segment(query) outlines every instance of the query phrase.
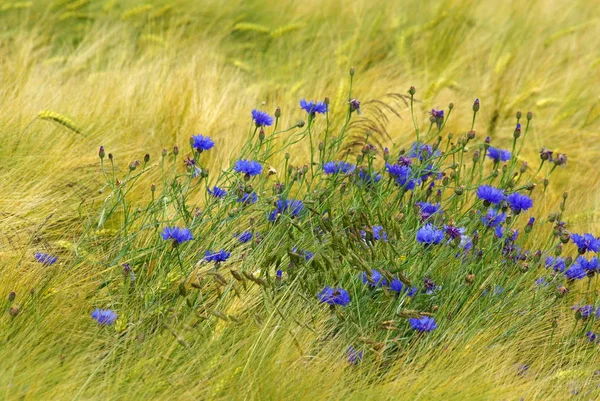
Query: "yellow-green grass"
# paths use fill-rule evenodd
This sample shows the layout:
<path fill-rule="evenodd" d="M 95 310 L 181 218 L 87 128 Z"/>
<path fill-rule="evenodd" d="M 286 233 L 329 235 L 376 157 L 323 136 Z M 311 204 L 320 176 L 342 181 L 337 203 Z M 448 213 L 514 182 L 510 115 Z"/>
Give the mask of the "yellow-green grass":
<path fill-rule="evenodd" d="M 595 1 L 445 1 L 212 1 L 89 1 L 0 2 L 0 303 L 5 309 L 0 317 L 0 398 L 5 399 L 383 399 L 559 399 L 584 385 L 595 392 L 597 357 L 574 333 L 573 314 L 546 316 L 534 325 L 519 321 L 510 310 L 491 317 L 475 307 L 459 321 L 481 321 L 480 330 L 450 326 L 443 342 L 415 344 L 414 360 L 399 360 L 382 375 L 375 357 L 354 369 L 342 358 L 345 344 L 318 339 L 318 329 L 326 320 L 322 310 L 305 310 L 305 304 L 277 306 L 287 312 L 283 317 L 272 310 L 268 320 L 259 322 L 245 311 L 261 294 L 252 292 L 226 308 L 241 319 L 237 324 L 210 320 L 211 330 L 197 330 L 184 324 L 145 338 L 114 336 L 132 323 L 121 319 L 114 329 L 101 330 L 90 324 L 89 311 L 108 295 L 98 290 L 101 273 L 93 262 L 101 248 L 79 248 L 76 239 L 86 212 L 103 199 L 97 149 L 103 144 L 122 166 L 149 153 L 156 164 L 162 148 L 184 147 L 192 134 L 209 134 L 218 145 L 208 156 L 211 170 L 226 167 L 247 137 L 250 109 L 259 106 L 271 112 L 280 105 L 284 127 L 303 117 L 296 102 L 301 98 L 321 99 L 329 95 L 333 110 L 345 108 L 349 67 L 356 67 L 354 94 L 364 102 L 373 98 L 388 101 L 387 93 L 405 93 L 412 84 L 417 90 L 419 122 L 426 128 L 428 109 L 455 104 L 447 129 L 458 134 L 470 128 L 472 101 L 479 97 L 482 107 L 475 127 L 478 137 L 491 136 L 494 144 L 510 147 L 516 110 L 535 113 L 522 158 L 535 170 L 542 145 L 569 154 L 568 166 L 553 173 L 548 195 L 533 192 L 542 215 L 557 210 L 562 191 L 570 191 L 566 220 L 574 231 L 597 231 L 599 207 L 600 73 L 600 7 Z M 402 120 L 390 113 L 386 128 L 391 138 L 375 137 L 380 143 L 402 147 L 414 140 L 408 108 L 397 103 Z M 48 289 L 48 269 L 32 262 L 31 253 L 42 248 L 81 258 L 74 268 L 57 270 Z M 526 329 L 505 343 L 497 339 L 515 320 Z M 11 319 L 5 298 L 14 290 L 22 313 Z M 309 153 L 306 144 L 298 144 L 291 155 L 292 163 L 305 163 Z M 572 289 L 570 296 L 575 304 L 591 288 Z M 527 375 L 516 375 L 519 364 L 532 365 Z"/>

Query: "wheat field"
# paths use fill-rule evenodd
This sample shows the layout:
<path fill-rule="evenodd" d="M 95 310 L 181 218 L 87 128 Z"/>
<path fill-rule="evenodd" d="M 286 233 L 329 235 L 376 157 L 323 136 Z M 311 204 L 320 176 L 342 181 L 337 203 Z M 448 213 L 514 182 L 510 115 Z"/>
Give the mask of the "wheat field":
<path fill-rule="evenodd" d="M 454 107 L 445 129 L 460 135 L 470 128 L 474 98 L 482 101 L 474 131 L 509 149 L 516 111 L 534 112 L 530 131 L 520 159 L 536 167 L 543 145 L 568 155 L 568 165 L 555 171 L 540 205 L 542 215 L 557 210 L 563 191 L 569 191 L 567 223 L 574 231 L 600 231 L 600 170 L 596 166 L 600 150 L 600 1 L 454 1 L 312 0 L 146 1 L 104 0 L 4 1 L 0 1 L 0 282 L 0 400 L 132 400 L 136 399 L 277 400 L 345 399 L 350 400 L 500 400 L 599 399 L 598 352 L 571 335 L 576 331 L 568 306 L 558 311 L 544 304 L 535 316 L 517 317 L 513 307 L 469 304 L 454 321 L 450 330 L 432 340 L 415 343 L 393 362 L 378 359 L 374 343 L 370 362 L 351 368 L 338 356 L 341 343 L 320 340 L 328 322 L 325 312 L 284 297 L 263 305 L 258 289 L 220 305 L 230 315 L 244 315 L 238 322 L 214 316 L 200 329 L 165 307 L 164 314 L 173 317 L 159 329 L 121 318 L 107 331 L 90 324 L 90 311 L 116 297 L 105 278 L 122 267 L 106 262 L 110 251 L 102 240 L 115 228 L 108 224 L 91 239 L 82 240 L 106 195 L 97 149 L 103 145 L 125 172 L 130 163 L 150 154 L 150 177 L 131 193 L 143 200 L 158 173 L 161 150 L 186 146 L 192 134 L 208 134 L 218 145 L 205 159 L 210 173 L 226 169 L 247 140 L 251 109 L 259 107 L 271 113 L 281 107 L 281 126 L 290 126 L 303 117 L 297 105 L 300 98 L 329 99 L 332 110 L 344 108 L 347 102 L 349 68 L 355 69 L 352 93 L 363 101 L 381 101 L 390 110 L 378 117 L 382 127 L 372 134 L 375 144 L 402 147 L 412 143 L 413 126 L 408 105 L 390 94 L 406 94 L 410 86 L 416 87 L 415 113 L 425 128 L 430 109 Z M 39 250 L 56 253 L 63 262 L 51 270 L 31 258 Z M 294 148 L 288 162 L 301 165 L 311 155 L 306 140 Z M 580 294 L 596 293 L 595 281 L 571 289 L 569 306 L 580 301 Z M 287 162 L 281 154 L 270 163 L 280 173 Z M 364 114 L 378 115 L 377 102 L 364 106 Z M 213 231 L 229 235 L 236 229 L 222 224 Z M 18 304 L 17 317 L 8 310 Z M 125 305 L 133 315 L 137 305 Z"/>

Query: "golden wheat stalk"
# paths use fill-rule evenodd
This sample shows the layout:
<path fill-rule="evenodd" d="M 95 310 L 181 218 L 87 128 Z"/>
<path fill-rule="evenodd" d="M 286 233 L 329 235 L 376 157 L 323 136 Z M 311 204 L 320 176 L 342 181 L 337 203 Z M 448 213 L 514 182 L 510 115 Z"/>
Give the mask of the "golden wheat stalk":
<path fill-rule="evenodd" d="M 79 134 L 83 134 L 83 131 L 78 127 L 74 121 L 67 117 L 55 112 L 47 110 L 44 110 L 38 113 L 37 118 L 47 121 L 51 121 L 56 123 L 74 132 Z"/>

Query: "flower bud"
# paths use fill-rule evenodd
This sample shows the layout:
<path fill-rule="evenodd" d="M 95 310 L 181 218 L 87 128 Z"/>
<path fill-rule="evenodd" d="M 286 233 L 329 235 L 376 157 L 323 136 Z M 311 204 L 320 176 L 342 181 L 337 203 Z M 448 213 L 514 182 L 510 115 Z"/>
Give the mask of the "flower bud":
<path fill-rule="evenodd" d="M 163 148 L 162 153 L 162 157 L 166 157 L 167 153 L 167 149 Z"/>
<path fill-rule="evenodd" d="M 453 103 L 449 103 L 448 108 L 450 110 L 452 110 L 454 108 L 454 104 Z"/>
<path fill-rule="evenodd" d="M 318 145 L 318 149 L 321 151 L 325 150 L 324 149 L 324 144 L 321 140 Z"/>
<path fill-rule="evenodd" d="M 14 301 L 16 297 L 16 293 L 13 291 L 9 293 L 8 300 L 9 302 L 13 302 Z"/>
<path fill-rule="evenodd" d="M 480 157 L 480 153 L 477 149 L 474 153 L 473 158 L 473 162 L 476 163 L 479 161 Z"/>
<path fill-rule="evenodd" d="M 485 139 L 484 143 L 486 144 L 490 144 L 491 143 L 491 139 L 488 135 Z"/>
<path fill-rule="evenodd" d="M 562 244 L 558 244 L 555 248 L 555 253 L 554 251 L 555 256 L 560 256 L 562 253 Z"/>
<path fill-rule="evenodd" d="M 528 121 L 531 121 L 533 117 L 533 113 L 531 111 L 527 113 L 526 117 Z"/>
<path fill-rule="evenodd" d="M 353 67 L 351 67 L 349 71 L 350 76 L 354 76 L 355 72 L 355 68 Z"/>
<path fill-rule="evenodd" d="M 147 164 L 150 160 L 150 156 L 149 154 L 145 154 L 144 159 L 144 163 Z"/>
<path fill-rule="evenodd" d="M 409 89 L 408 93 L 412 96 L 414 96 L 416 92 L 416 88 L 413 86 L 412 85 Z"/>
<path fill-rule="evenodd" d="M 469 140 L 473 140 L 475 138 L 476 134 L 476 132 L 472 130 L 467 133 L 467 137 Z"/>
<path fill-rule="evenodd" d="M 568 199 L 568 193 L 566 190 L 563 194 L 563 196 L 562 196 L 564 200 Z"/>
<path fill-rule="evenodd" d="M 262 129 L 262 125 L 259 132 L 258 138 L 260 142 L 264 141 L 265 137 L 265 132 L 263 128 Z"/>
<path fill-rule="evenodd" d="M 277 107 L 275 111 L 274 115 L 276 118 L 280 118 L 281 116 L 281 111 L 280 107 Z"/>
<path fill-rule="evenodd" d="M 177 145 L 175 145 L 173 149 L 173 153 L 176 157 L 179 153 L 179 149 Z"/>
<path fill-rule="evenodd" d="M 463 186 L 458 186 L 460 187 L 455 187 L 455 194 L 459 196 L 463 194 L 465 189 L 465 187 Z"/>
<path fill-rule="evenodd" d="M 475 280 L 476 276 L 474 274 L 470 273 L 465 277 L 465 282 L 469 285 L 473 283 Z"/>
<path fill-rule="evenodd" d="M 516 127 L 513 135 L 515 139 L 518 139 L 521 135 L 521 125 L 519 122 Z"/>
<path fill-rule="evenodd" d="M 152 183 L 150 189 L 152 190 L 150 191 L 154 193 L 156 189 L 156 184 Z"/>
<path fill-rule="evenodd" d="M 570 234 L 567 232 L 562 232 L 559 237 L 561 242 L 565 244 L 569 242 L 570 238 Z"/>
<path fill-rule="evenodd" d="M 546 178 L 544 178 L 543 182 L 544 188 L 548 188 L 547 187 L 549 184 L 549 180 Z"/>
<path fill-rule="evenodd" d="M 324 103 L 327 105 L 331 104 L 330 103 L 330 99 L 329 97 L 325 97 L 324 99 Z"/>
<path fill-rule="evenodd" d="M 559 153 L 553 161 L 555 165 L 560 166 L 566 165 L 567 161 L 567 155 L 563 153 Z"/>
<path fill-rule="evenodd" d="M 563 286 L 562 286 L 558 288 L 557 293 L 558 291 L 558 296 L 561 297 L 565 296 L 569 291 L 569 289 Z"/>
<path fill-rule="evenodd" d="M 299 120 L 296 124 L 296 125 L 298 128 L 302 128 L 305 124 L 305 121 L 303 120 Z"/>
<path fill-rule="evenodd" d="M 442 180 L 442 184 L 443 186 L 447 186 L 449 183 L 449 179 L 448 177 L 444 177 Z"/>
<path fill-rule="evenodd" d="M 290 153 L 288 152 L 286 152 L 284 157 L 285 157 L 286 160 L 289 160 L 290 158 Z"/>
<path fill-rule="evenodd" d="M 517 120 L 520 120 L 522 117 L 522 113 L 521 111 L 517 111 L 516 116 Z"/>
<path fill-rule="evenodd" d="M 388 148 L 387 147 L 385 148 L 384 149 L 383 155 L 384 161 L 388 162 L 390 158 L 390 153 Z"/>
<path fill-rule="evenodd" d="M 101 160 L 104 159 L 105 155 L 105 151 L 104 146 L 100 146 L 99 151 L 99 153 L 98 153 Z"/>
<path fill-rule="evenodd" d="M 9 310 L 8 312 L 11 317 L 13 318 L 17 316 L 19 314 L 20 310 L 18 306 L 12 306 Z"/>
<path fill-rule="evenodd" d="M 110 153 L 108 155 L 109 160 L 113 161 L 113 155 L 114 154 Z"/>
<path fill-rule="evenodd" d="M 475 113 L 479 111 L 480 107 L 480 102 L 478 98 L 477 98 L 474 103 L 473 106 L 473 110 Z"/>
<path fill-rule="evenodd" d="M 522 174 L 526 172 L 528 167 L 528 166 L 527 162 L 523 162 L 520 168 L 520 173 Z"/>

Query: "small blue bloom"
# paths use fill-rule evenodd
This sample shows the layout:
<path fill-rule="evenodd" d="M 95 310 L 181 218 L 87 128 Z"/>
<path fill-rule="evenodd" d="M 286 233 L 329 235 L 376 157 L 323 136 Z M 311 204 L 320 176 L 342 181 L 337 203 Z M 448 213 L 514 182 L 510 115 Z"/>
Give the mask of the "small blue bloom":
<path fill-rule="evenodd" d="M 246 231 L 238 235 L 237 236 L 238 241 L 242 243 L 246 243 L 250 241 L 253 237 L 253 235 L 251 231 Z"/>
<path fill-rule="evenodd" d="M 410 297 L 414 297 L 419 289 L 416 287 L 408 288 L 400 279 L 396 278 L 394 278 L 391 282 L 389 288 L 392 291 L 399 293 L 406 292 L 407 296 Z"/>
<path fill-rule="evenodd" d="M 581 306 L 575 305 L 572 309 L 576 311 L 576 315 L 577 313 L 581 318 L 586 319 L 590 317 L 598 317 L 598 313 L 594 305 L 585 305 Z"/>
<path fill-rule="evenodd" d="M 257 109 L 253 109 L 251 113 L 253 119 L 257 127 L 266 126 L 270 126 L 273 124 L 274 118 L 267 113 L 263 111 Z"/>
<path fill-rule="evenodd" d="M 497 204 L 501 203 L 504 199 L 504 194 L 502 190 L 488 185 L 481 185 L 477 190 L 477 196 L 485 202 L 493 204 Z"/>
<path fill-rule="evenodd" d="M 565 275 L 568 279 L 573 280 L 579 280 L 584 278 L 588 275 L 587 274 L 586 270 L 581 265 L 573 263 L 571 266 L 567 271 L 566 269 Z"/>
<path fill-rule="evenodd" d="M 348 292 L 341 287 L 335 288 L 330 287 L 326 286 L 318 295 L 319 300 L 324 303 L 331 305 L 337 305 L 346 306 L 351 300 Z"/>
<path fill-rule="evenodd" d="M 587 333 L 586 331 L 586 336 L 590 342 L 596 342 L 597 338 L 598 335 L 590 331 L 588 331 Z"/>
<path fill-rule="evenodd" d="M 283 200 L 281 199 L 276 202 L 276 208 L 269 214 L 268 219 L 269 221 L 274 222 L 279 216 L 284 214 L 288 215 L 293 218 L 296 217 L 300 217 L 300 216 L 304 209 L 304 203 L 300 200 Z"/>
<path fill-rule="evenodd" d="M 482 220 L 483 224 L 487 226 L 487 227 L 494 228 L 501 224 L 505 221 L 506 218 L 506 214 L 500 212 L 493 209 L 489 209 L 486 215 L 482 216 Z"/>
<path fill-rule="evenodd" d="M 572 234 L 571 237 L 572 241 L 578 246 L 579 253 L 582 254 L 591 251 L 598 252 L 600 248 L 600 240 L 591 234 L 587 233 L 582 235 L 578 234 Z"/>
<path fill-rule="evenodd" d="M 234 167 L 234 171 L 239 172 L 237 173 L 242 173 L 248 176 L 252 176 L 261 174 L 262 170 L 262 166 L 258 161 L 248 160 L 243 159 L 237 161 Z"/>
<path fill-rule="evenodd" d="M 180 244 L 184 242 L 193 240 L 194 238 L 190 230 L 186 228 L 176 227 L 165 227 L 162 233 L 162 238 L 165 240 L 174 240 L 175 243 Z"/>
<path fill-rule="evenodd" d="M 566 268 L 566 263 L 564 259 L 559 257 L 556 257 L 548 256 L 545 261 L 545 265 L 549 268 L 552 267 L 554 271 L 559 272 L 564 272 Z"/>
<path fill-rule="evenodd" d="M 444 110 L 436 109 L 432 109 L 430 113 L 433 117 L 437 119 L 438 118 L 443 118 L 444 116 Z"/>
<path fill-rule="evenodd" d="M 194 135 L 196 136 L 192 136 L 192 138 L 191 143 L 193 148 L 199 152 L 205 151 L 210 149 L 214 147 L 214 142 L 210 137 L 201 135 Z"/>
<path fill-rule="evenodd" d="M 57 257 L 45 253 L 37 252 L 34 256 L 37 262 L 38 262 L 44 265 L 48 266 L 52 265 L 58 261 Z"/>
<path fill-rule="evenodd" d="M 497 225 L 499 226 L 496 226 L 494 231 L 497 238 L 502 238 L 504 234 L 504 229 L 501 225 Z"/>
<path fill-rule="evenodd" d="M 226 196 L 227 196 L 227 191 L 217 186 L 215 186 L 212 190 L 209 188 L 207 188 L 208 193 L 214 197 L 218 198 L 222 198 Z"/>
<path fill-rule="evenodd" d="M 535 282 L 536 285 L 540 287 L 544 287 L 548 285 L 546 278 L 542 277 L 539 277 Z"/>
<path fill-rule="evenodd" d="M 363 169 L 360 169 L 358 175 L 359 180 L 364 183 L 369 184 L 374 184 L 380 181 L 382 178 L 381 174 L 377 173 L 372 174 L 372 175 Z"/>
<path fill-rule="evenodd" d="M 441 206 L 439 203 L 435 204 L 430 203 L 426 202 L 417 202 L 416 204 L 420 209 L 420 216 L 422 221 L 424 221 L 428 219 L 433 215 L 437 213 L 438 214 L 444 213 L 443 212 L 442 208 L 441 210 Z"/>
<path fill-rule="evenodd" d="M 104 310 L 102 309 L 96 309 L 91 313 L 91 317 L 96 320 L 99 325 L 112 325 L 117 319 L 118 315 L 113 311 L 109 309 Z"/>
<path fill-rule="evenodd" d="M 241 198 L 237 198 L 237 202 L 247 204 L 253 204 L 257 202 L 258 201 L 258 197 L 256 193 L 252 192 L 253 193 L 244 193 Z"/>
<path fill-rule="evenodd" d="M 526 195 L 523 195 L 518 193 L 514 193 L 506 197 L 506 201 L 507 201 L 511 209 L 517 214 L 524 210 L 528 210 L 533 206 L 533 202 L 531 198 Z"/>
<path fill-rule="evenodd" d="M 372 287 L 376 287 L 385 286 L 387 285 L 387 282 L 384 276 L 377 270 L 373 269 L 370 275 L 366 272 L 363 272 L 361 275 L 363 283 L 367 284 Z"/>
<path fill-rule="evenodd" d="M 412 175 L 411 167 L 397 164 L 392 164 L 386 163 L 386 169 L 391 176 L 395 178 L 396 183 L 400 186 L 408 190 L 414 189 L 417 183 L 417 182 Z"/>
<path fill-rule="evenodd" d="M 434 150 L 432 146 L 427 144 L 423 144 L 416 142 L 414 142 L 408 152 L 407 155 L 408 158 L 415 158 L 421 161 L 427 160 L 433 157 L 437 157 L 441 155 L 441 153 L 439 149 Z M 411 163 L 410 159 L 406 160 L 400 160 L 400 165 L 410 165 Z M 443 110 L 442 115 L 443 117 Z"/>
<path fill-rule="evenodd" d="M 281 280 L 283 276 L 283 271 L 280 269 L 279 268 L 276 272 L 276 278 L 277 280 Z"/>
<path fill-rule="evenodd" d="M 316 112 L 317 113 L 323 114 L 328 111 L 328 105 L 323 102 L 308 101 L 304 99 L 303 98 L 300 102 L 300 107 L 304 110 L 310 115 L 314 116 Z"/>
<path fill-rule="evenodd" d="M 230 257 L 231 253 L 226 251 L 223 249 L 219 250 L 221 251 L 214 252 L 210 250 L 206 251 L 204 259 L 208 262 L 215 262 L 217 263 L 224 262 Z"/>
<path fill-rule="evenodd" d="M 388 242 L 388 238 L 387 233 L 380 224 L 372 227 L 370 231 L 372 234 L 374 240 L 377 241 L 382 240 L 386 242 Z M 360 231 L 360 232 L 363 239 L 366 240 L 367 238 L 367 231 L 363 230 Z"/>
<path fill-rule="evenodd" d="M 430 332 L 436 329 L 437 327 L 435 320 L 431 317 L 427 316 L 424 316 L 420 318 L 413 318 L 409 319 L 410 324 L 413 329 L 419 332 L 423 333 Z"/>
<path fill-rule="evenodd" d="M 314 257 L 315 253 L 307 250 L 298 250 L 298 248 L 297 247 L 293 247 L 292 250 L 292 252 L 297 254 L 303 257 L 307 262 L 311 261 Z"/>
<path fill-rule="evenodd" d="M 328 162 L 324 164 L 323 169 L 326 174 L 337 174 L 339 173 L 350 174 L 355 171 L 356 166 L 350 163 L 341 161 L 331 161 L 333 162 Z"/>
<path fill-rule="evenodd" d="M 511 159 L 511 155 L 510 151 L 496 148 L 492 147 L 489 147 L 488 151 L 487 156 L 495 162 L 493 163 L 497 163 L 501 161 L 505 162 Z"/>
<path fill-rule="evenodd" d="M 351 345 L 346 351 L 346 353 L 347 359 L 350 364 L 356 365 L 361 361 L 363 357 L 363 353 L 362 351 L 358 351 Z"/>
<path fill-rule="evenodd" d="M 439 244 L 444 238 L 444 231 L 435 228 L 432 224 L 428 223 L 422 227 L 417 231 L 416 240 L 421 243 L 426 244 L 424 245 Z"/>

